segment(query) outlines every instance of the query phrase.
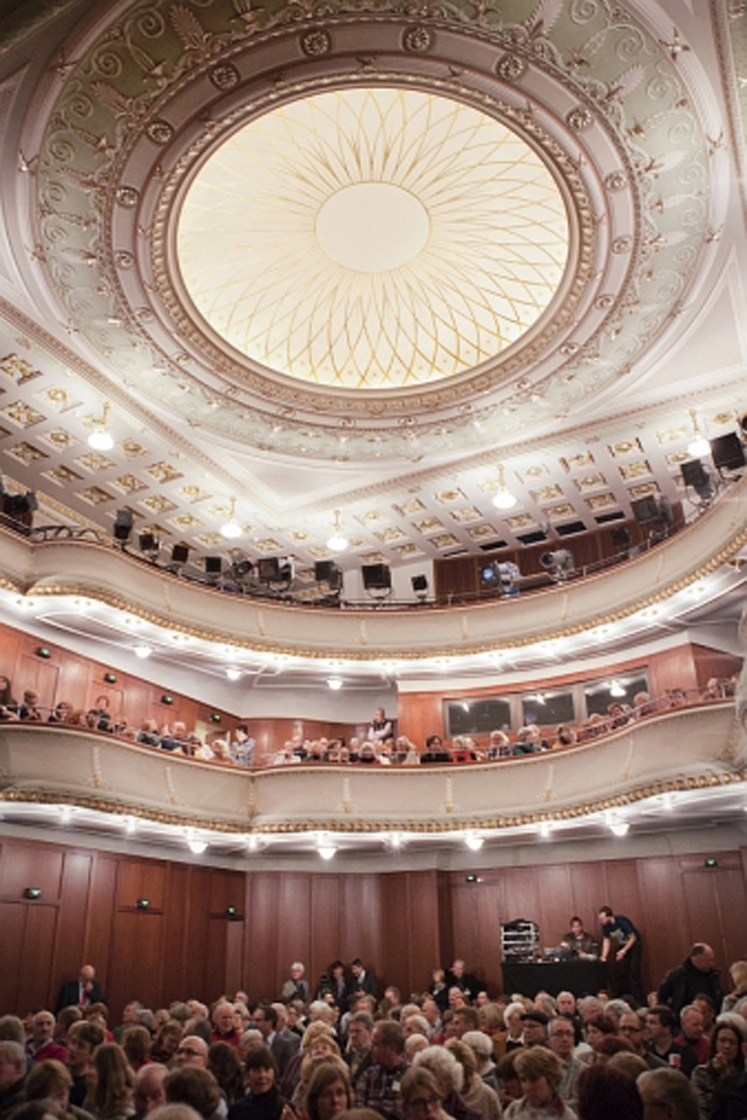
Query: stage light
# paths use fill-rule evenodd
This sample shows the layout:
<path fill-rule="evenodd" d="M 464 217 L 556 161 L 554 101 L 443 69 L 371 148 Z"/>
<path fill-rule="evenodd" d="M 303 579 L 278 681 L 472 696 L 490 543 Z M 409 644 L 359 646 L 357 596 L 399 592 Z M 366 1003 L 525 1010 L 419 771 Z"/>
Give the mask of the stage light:
<path fill-rule="evenodd" d="M 160 549 L 160 543 L 152 532 L 146 532 L 139 535 L 139 539 L 138 546 L 141 552 L 149 553 L 154 557 Z"/>
<path fill-rule="evenodd" d="M 114 539 L 124 544 L 130 537 L 133 529 L 134 517 L 133 513 L 127 509 L 121 509 L 116 511 L 113 533 Z"/>
<path fill-rule="evenodd" d="M 573 573 L 575 566 L 573 555 L 568 549 L 558 549 L 545 552 L 540 556 L 540 565 L 549 572 L 554 580 L 558 582 L 563 580 Z"/>
<path fill-rule="evenodd" d="M 377 564 L 365 565 L 361 568 L 364 586 L 367 591 L 372 590 L 391 590 L 391 571 L 388 565 L 382 563 Z"/>
<path fill-rule="evenodd" d="M 411 581 L 412 589 L 418 600 L 422 602 L 427 598 L 428 592 L 428 577 L 422 574 L 411 576 Z"/>

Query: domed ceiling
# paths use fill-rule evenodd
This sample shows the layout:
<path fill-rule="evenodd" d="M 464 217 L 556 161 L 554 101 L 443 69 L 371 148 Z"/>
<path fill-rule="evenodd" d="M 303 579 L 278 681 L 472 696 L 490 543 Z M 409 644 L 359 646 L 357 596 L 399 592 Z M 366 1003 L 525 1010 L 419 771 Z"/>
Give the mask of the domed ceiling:
<path fill-rule="evenodd" d="M 166 542 L 214 550 L 233 496 L 249 556 L 293 552 L 302 565 L 324 557 L 335 508 L 343 510 L 357 560 L 399 562 L 477 549 L 543 523 L 582 520 L 586 528 L 648 492 L 680 496 L 678 475 L 695 419 L 707 436 L 729 431 L 742 407 L 744 234 L 738 77 L 729 40 L 744 20 L 715 2 L 672 22 L 665 5 L 587 0 L 448 0 L 429 6 L 399 0 L 123 2 L 63 5 L 46 14 L 30 5 L 10 30 L 0 82 L 4 167 L 2 387 L 0 447 L 11 480 L 36 487 L 57 515 L 110 529 L 115 510 L 125 504 Z M 106 403 L 112 407 L 113 451 L 94 456 L 81 445 Z M 489 504 L 504 469 L 520 503 L 508 519 Z"/>

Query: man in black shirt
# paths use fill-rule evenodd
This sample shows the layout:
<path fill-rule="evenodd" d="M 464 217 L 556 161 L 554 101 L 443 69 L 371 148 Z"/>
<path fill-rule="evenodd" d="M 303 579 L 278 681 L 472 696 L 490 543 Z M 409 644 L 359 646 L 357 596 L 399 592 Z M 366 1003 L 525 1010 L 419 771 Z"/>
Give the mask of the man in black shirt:
<path fill-rule="evenodd" d="M 609 906 L 601 906 L 598 915 L 601 925 L 602 947 L 600 957 L 602 961 L 609 960 L 614 944 L 615 959 L 620 964 L 619 981 L 619 994 L 633 994 L 642 1006 L 644 1002 L 641 968 L 642 941 L 640 933 L 629 918 L 621 914 L 616 915 Z"/>

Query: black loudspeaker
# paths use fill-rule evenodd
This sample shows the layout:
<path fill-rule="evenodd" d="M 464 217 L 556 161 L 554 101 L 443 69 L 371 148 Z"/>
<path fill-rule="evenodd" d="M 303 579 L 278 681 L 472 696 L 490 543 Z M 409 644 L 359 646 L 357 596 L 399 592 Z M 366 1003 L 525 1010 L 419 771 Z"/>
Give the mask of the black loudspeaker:
<path fill-rule="evenodd" d="M 222 567 L 222 558 L 219 556 L 206 556 L 204 559 L 205 573 L 213 575 L 221 573 Z"/>
<path fill-rule="evenodd" d="M 745 453 L 743 445 L 736 433 L 732 432 L 715 438 L 709 441 L 714 465 L 718 468 L 739 469 L 745 465 Z"/>
<path fill-rule="evenodd" d="M 630 534 L 626 526 L 621 526 L 612 529 L 610 535 L 611 543 L 613 547 L 619 550 L 624 550 L 630 547 L 631 541 Z"/>
<path fill-rule="evenodd" d="M 362 573 L 365 590 L 383 590 L 391 588 L 391 572 L 389 567 L 385 564 L 362 565 Z"/>
<path fill-rule="evenodd" d="M 183 545 L 174 545 L 172 549 L 171 560 L 174 563 L 178 563 L 182 564 L 187 562 L 189 553 L 189 546 Z"/>
<path fill-rule="evenodd" d="M 411 577 L 411 583 L 413 592 L 417 593 L 420 592 L 427 592 L 428 588 L 428 581 L 427 576 L 420 574 Z"/>
<path fill-rule="evenodd" d="M 683 481 L 687 486 L 691 486 L 696 489 L 701 488 L 707 485 L 709 476 L 704 465 L 700 459 L 694 459 L 682 463 L 680 468 Z"/>
<path fill-rule="evenodd" d="M 154 552 L 158 550 L 159 545 L 153 533 L 145 533 L 139 535 L 139 549 L 144 552 Z"/>
<path fill-rule="evenodd" d="M 266 558 L 258 560 L 257 565 L 258 575 L 259 581 L 264 583 L 281 582 L 280 563 L 279 557 L 274 558 Z"/>
<path fill-rule="evenodd" d="M 640 524 L 644 524 L 658 521 L 659 517 L 658 507 L 655 495 L 649 495 L 631 502 L 631 510 L 636 521 Z"/>
<path fill-rule="evenodd" d="M 134 519 L 132 512 L 126 509 L 121 509 L 116 512 L 116 517 L 113 532 L 114 539 L 122 541 L 127 541 L 131 535 Z"/>
<path fill-rule="evenodd" d="M 315 581 L 331 583 L 334 582 L 337 565 L 332 561 L 324 560 L 315 562 L 314 575 Z"/>

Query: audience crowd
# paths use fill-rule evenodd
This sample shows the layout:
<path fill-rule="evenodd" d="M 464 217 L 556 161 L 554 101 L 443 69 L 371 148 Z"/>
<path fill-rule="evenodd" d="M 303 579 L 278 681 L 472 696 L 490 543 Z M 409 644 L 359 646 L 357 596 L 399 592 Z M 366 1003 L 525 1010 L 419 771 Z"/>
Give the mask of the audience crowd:
<path fill-rule="evenodd" d="M 595 740 L 645 718 L 674 709 L 731 698 L 735 693 L 736 679 L 710 679 L 703 690 L 671 689 L 656 699 L 643 690 L 635 695 L 633 705 L 614 701 L 608 705 L 606 714 L 595 712 L 579 725 L 561 724 L 551 731 L 532 722 L 511 733 L 494 729 L 482 743 L 470 735 L 455 735 L 449 743 L 438 734 L 428 735 L 422 748 L 403 735 L 395 736 L 393 724 L 379 708 L 365 737 L 308 739 L 300 735 L 288 740 L 265 760 L 262 765 L 279 766 L 303 762 L 368 765 L 418 765 L 492 761 L 562 749 Z M 123 713 L 111 714 L 108 697 L 100 695 L 91 709 L 78 709 L 63 699 L 52 710 L 41 707 L 36 690 L 24 690 L 21 701 L 14 700 L 10 680 L 0 675 L 0 722 L 49 723 L 108 735 L 180 756 L 221 764 L 249 767 L 257 764 L 254 741 L 246 724 L 239 724 L 232 733 L 205 738 L 178 719 L 159 728 L 154 718 L 143 718 L 136 728 Z"/>
<path fill-rule="evenodd" d="M 245 991 L 222 996 L 209 1007 L 195 998 L 153 1011 L 134 999 L 124 1007 L 121 1023 L 113 1025 L 90 964 L 61 991 L 55 1013 L 35 1007 L 22 1019 L 12 1015 L 0 1017 L 0 1120 L 213 1120 L 604 1120 L 742 1120 L 747 1114 L 747 961 L 736 961 L 730 968 L 730 993 L 723 994 L 710 946 L 696 943 L 684 963 L 671 970 L 642 1007 L 630 996 L 612 998 L 603 991 L 577 998 L 571 992 L 499 995 L 493 998 L 459 959 L 447 970 L 435 970 L 430 988 L 403 1001 L 399 989 L 389 985 L 377 1001 L 377 979 L 361 960 L 333 962 L 312 993 L 302 962 L 294 962 L 277 1002 L 254 1002 Z"/>

